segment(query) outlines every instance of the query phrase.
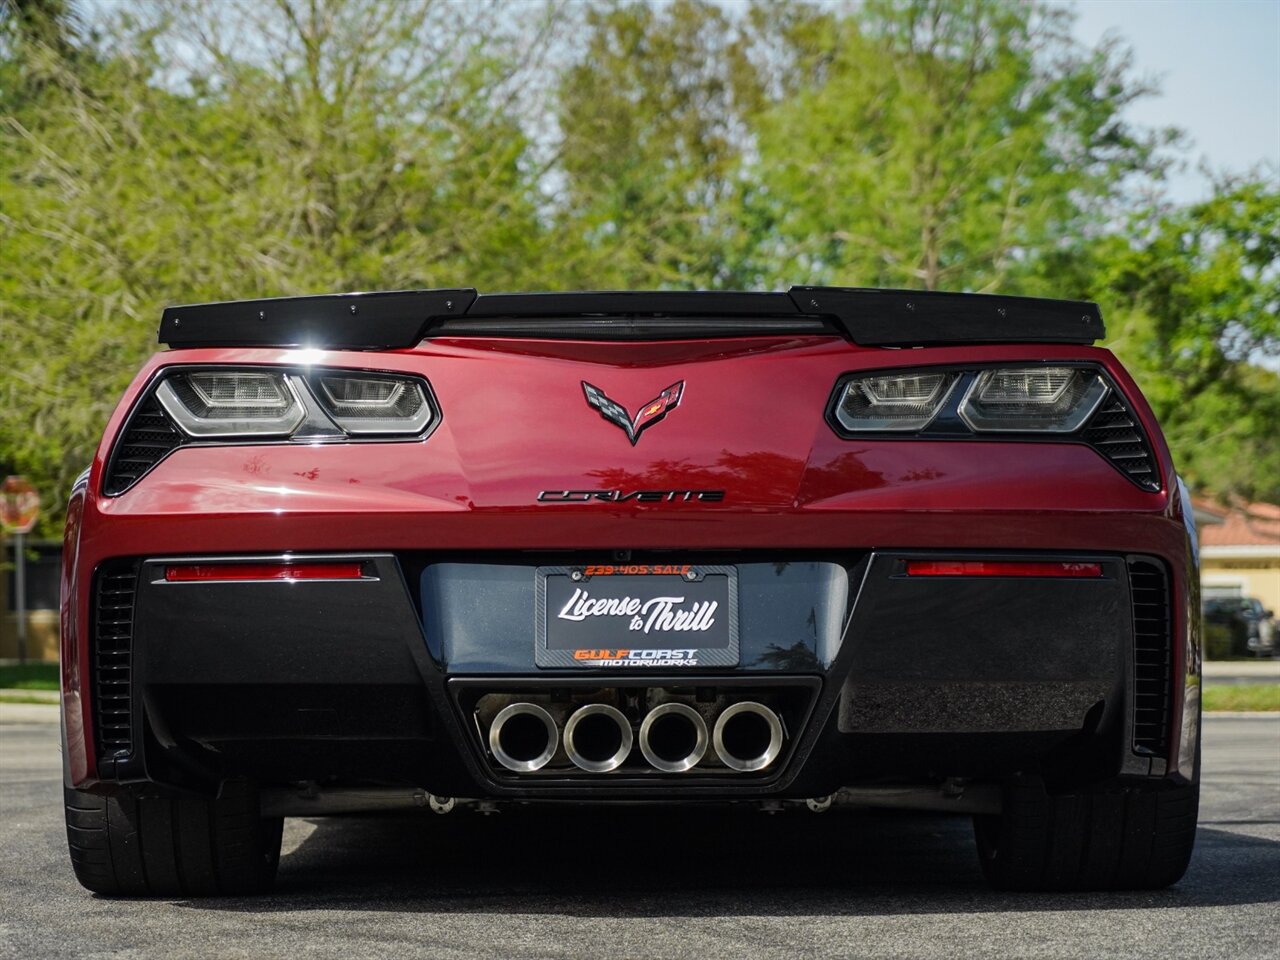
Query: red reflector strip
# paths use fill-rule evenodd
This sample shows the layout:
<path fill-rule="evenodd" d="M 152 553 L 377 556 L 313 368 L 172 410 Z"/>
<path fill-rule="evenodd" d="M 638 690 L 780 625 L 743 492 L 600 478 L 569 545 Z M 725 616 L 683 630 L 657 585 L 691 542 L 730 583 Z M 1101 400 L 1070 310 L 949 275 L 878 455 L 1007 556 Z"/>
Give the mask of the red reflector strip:
<path fill-rule="evenodd" d="M 339 580 L 360 579 L 362 575 L 362 563 L 352 562 L 251 563 L 170 565 L 166 567 L 165 580 L 170 582 L 279 580 Z"/>
<path fill-rule="evenodd" d="M 1069 578 L 1097 578 L 1102 576 L 1102 566 L 1096 563 L 1001 561 L 977 561 L 913 560 L 906 563 L 906 573 L 910 576 L 959 577 L 1046 577 Z"/>

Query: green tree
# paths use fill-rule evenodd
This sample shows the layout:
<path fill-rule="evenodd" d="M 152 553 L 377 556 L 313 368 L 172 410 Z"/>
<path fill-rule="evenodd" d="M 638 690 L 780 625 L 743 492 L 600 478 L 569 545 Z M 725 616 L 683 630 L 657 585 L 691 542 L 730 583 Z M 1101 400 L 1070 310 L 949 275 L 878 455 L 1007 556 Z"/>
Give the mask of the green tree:
<path fill-rule="evenodd" d="M 1142 134 L 1124 121 L 1124 109 L 1150 89 L 1131 78 L 1126 53 L 1112 42 L 1083 50 L 1070 37 L 1070 12 L 1016 0 L 870 0 L 851 14 L 792 4 L 777 24 L 772 6 L 755 7 L 756 73 L 743 73 L 759 153 L 745 203 L 765 229 L 761 236 L 763 274 L 854 285 L 1036 292 L 1035 258 L 1102 226 L 1132 186 L 1132 178 L 1160 174 L 1160 145 L 1172 141 L 1172 133 Z"/>
<path fill-rule="evenodd" d="M 1154 217 L 1136 218 L 1125 236 L 1113 236 L 1095 246 L 1090 259 L 1112 336 L 1110 345 L 1132 370 L 1162 424 L 1180 471 L 1195 488 L 1226 499 L 1241 498 L 1280 502 L 1280 376 L 1256 364 L 1263 359 L 1280 360 L 1280 194 L 1274 176 L 1220 180 L 1211 199 Z"/>
<path fill-rule="evenodd" d="M 165 304 L 359 289 L 474 284 L 495 288 L 541 286 L 537 175 L 520 118 L 528 105 L 524 80 L 555 25 L 540 6 L 523 18 L 492 2 L 462 5 L 368 0 L 238 0 L 212 5 L 185 0 L 165 0 L 141 8 L 110 8 L 91 36 L 24 27 L 10 31 L 0 56 L 0 321 L 6 365 L 0 384 L 0 460 L 37 480 L 47 500 L 56 503 L 88 460 L 122 389 L 154 344 L 157 317 Z"/>
<path fill-rule="evenodd" d="M 558 161 L 550 178 L 556 194 L 559 277 L 570 285 L 598 288 L 719 286 L 733 267 L 726 261 L 732 213 L 726 206 L 740 162 L 741 138 L 735 136 L 731 67 L 732 28 L 722 8 L 705 0 L 677 0 L 665 5 L 611 2 L 587 8 L 584 19 L 585 41 L 558 81 L 555 111 Z"/>

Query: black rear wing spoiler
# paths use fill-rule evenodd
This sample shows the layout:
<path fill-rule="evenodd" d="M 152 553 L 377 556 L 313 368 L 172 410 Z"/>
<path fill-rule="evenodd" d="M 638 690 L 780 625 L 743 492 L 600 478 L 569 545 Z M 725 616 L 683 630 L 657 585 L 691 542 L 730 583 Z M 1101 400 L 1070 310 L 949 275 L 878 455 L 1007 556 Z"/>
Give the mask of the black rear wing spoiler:
<path fill-rule="evenodd" d="M 564 339 L 679 339 L 765 334 L 840 333 L 860 345 L 894 347 L 974 343 L 1037 343 L 1090 344 L 1106 336 L 1100 310 L 1093 302 L 922 291 L 811 287 L 792 287 L 785 293 L 691 291 L 534 293 L 481 295 L 471 288 L 359 293 L 199 304 L 165 308 L 158 341 L 174 348 L 230 346 L 270 346 L 373 350 L 411 347 L 429 337 L 526 337 Z"/>

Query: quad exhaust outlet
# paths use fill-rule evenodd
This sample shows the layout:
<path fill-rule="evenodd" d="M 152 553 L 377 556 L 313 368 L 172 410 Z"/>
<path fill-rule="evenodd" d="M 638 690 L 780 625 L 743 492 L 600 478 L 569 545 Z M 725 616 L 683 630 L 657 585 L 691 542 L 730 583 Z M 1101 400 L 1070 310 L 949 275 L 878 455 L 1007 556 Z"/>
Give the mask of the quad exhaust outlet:
<path fill-rule="evenodd" d="M 716 720 L 713 733 L 714 749 L 720 760 L 730 769 L 741 772 L 759 771 L 770 765 L 781 753 L 784 735 L 781 720 L 772 709 L 755 701 L 744 701 L 733 704 L 724 710 Z"/>
<path fill-rule="evenodd" d="M 504 767 L 518 773 L 529 773 L 537 771 L 547 764 L 556 753 L 559 743 L 559 731 L 551 714 L 541 706 L 527 702 L 518 702 L 507 706 L 500 711 L 491 723 L 488 736 L 489 746 L 494 758 Z"/>
<path fill-rule="evenodd" d="M 621 711 L 607 704 L 594 703 L 581 707 L 570 716 L 564 727 L 564 741 L 566 753 L 575 766 L 587 772 L 600 773 L 616 769 L 627 759 L 633 747 L 633 735 L 630 723 Z"/>
<path fill-rule="evenodd" d="M 648 712 L 641 725 L 639 735 L 641 752 L 650 765 L 661 771 L 671 773 L 685 772 L 698 764 L 706 753 L 708 742 L 708 730 L 702 715 L 686 704 L 674 701 L 661 704 Z"/>
<path fill-rule="evenodd" d="M 750 774 L 767 770 L 780 759 L 789 734 L 778 707 L 770 698 L 734 700 L 732 692 L 693 701 L 692 697 L 602 696 L 597 692 L 588 703 L 555 694 L 525 694 L 527 700 L 497 693 L 480 698 L 476 726 L 495 764 L 515 774 L 555 773 L 558 777 L 576 771 L 594 775 L 711 774 Z"/>

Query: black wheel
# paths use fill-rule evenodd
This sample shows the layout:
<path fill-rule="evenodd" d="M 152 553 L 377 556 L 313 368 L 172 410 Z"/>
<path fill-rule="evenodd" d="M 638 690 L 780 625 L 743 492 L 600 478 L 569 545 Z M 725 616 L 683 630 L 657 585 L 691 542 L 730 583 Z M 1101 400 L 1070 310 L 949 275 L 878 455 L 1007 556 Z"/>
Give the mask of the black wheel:
<path fill-rule="evenodd" d="M 1095 890 L 1163 888 L 1179 880 L 1186 871 L 1193 847 L 1198 811 L 1199 785 L 1179 786 L 1156 783 L 1058 795 L 1047 794 L 1042 780 L 1019 777 L 1006 788 L 1003 813 L 975 817 L 975 832 L 981 866 L 987 881 L 1000 890 Z"/>
<path fill-rule="evenodd" d="M 283 820 L 260 818 L 256 791 L 245 784 L 226 782 L 216 799 L 174 794 L 135 797 L 126 793 L 104 796 L 63 788 L 70 858 L 78 881 L 89 890 L 111 896 L 202 896 L 248 894 L 266 891 L 273 883 L 279 859 Z"/>

